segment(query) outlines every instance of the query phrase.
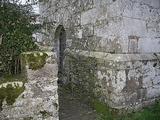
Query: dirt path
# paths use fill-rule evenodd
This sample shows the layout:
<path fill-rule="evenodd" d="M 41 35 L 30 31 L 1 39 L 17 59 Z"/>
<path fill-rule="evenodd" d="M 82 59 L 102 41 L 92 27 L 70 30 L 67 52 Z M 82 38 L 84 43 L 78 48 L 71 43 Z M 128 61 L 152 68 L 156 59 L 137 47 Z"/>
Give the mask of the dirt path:
<path fill-rule="evenodd" d="M 94 111 L 88 106 L 82 102 L 77 98 L 73 97 L 72 95 L 68 93 L 63 90 L 59 90 L 59 100 L 60 108 L 59 112 L 60 120 L 96 120 L 96 115 L 95 111 Z"/>

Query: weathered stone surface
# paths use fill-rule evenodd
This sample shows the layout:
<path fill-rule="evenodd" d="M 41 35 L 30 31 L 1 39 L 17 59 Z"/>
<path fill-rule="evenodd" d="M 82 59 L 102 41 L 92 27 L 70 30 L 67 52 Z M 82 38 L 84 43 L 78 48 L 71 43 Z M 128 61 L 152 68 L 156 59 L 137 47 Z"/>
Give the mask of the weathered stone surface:
<path fill-rule="evenodd" d="M 79 86 L 80 85 L 87 89 L 86 91 L 91 90 L 93 94 L 99 95 L 99 98 L 107 103 L 112 107 L 117 109 L 124 108 L 142 107 L 143 105 L 148 104 L 154 101 L 155 97 L 159 97 L 158 93 L 159 89 L 160 73 L 159 66 L 160 55 L 158 54 L 160 51 L 160 1 L 158 0 L 75 0 L 50 0 L 40 4 L 42 23 L 46 23 L 46 33 L 48 36 L 44 40 L 44 45 L 55 46 L 56 36 L 55 32 L 59 25 L 64 26 L 66 33 L 66 43 L 67 48 L 64 61 L 63 62 L 66 66 L 66 80 L 67 77 Z"/>
<path fill-rule="evenodd" d="M 75 66 L 73 67 L 75 68 L 70 67 L 70 73 L 75 80 L 77 80 L 78 84 L 81 84 L 85 86 L 89 85 L 93 89 L 89 89 L 91 93 L 94 92 L 94 94 L 98 93 L 98 98 L 104 101 L 110 105 L 110 107 L 118 109 L 123 109 L 121 108 L 129 109 L 138 108 L 148 104 L 153 103 L 153 101 L 159 98 L 160 79 L 159 62 L 157 59 L 160 55 L 155 56 L 151 54 L 112 54 L 100 52 L 94 52 L 80 51 L 76 52 L 76 51 L 69 52 L 74 59 L 74 63 L 70 61 L 70 66 Z M 87 61 L 82 61 L 81 58 L 85 59 L 89 58 L 90 59 L 87 63 Z M 85 67 L 86 67 L 91 71 L 95 71 L 93 72 L 89 73 Z M 77 71 L 78 70 L 79 71 L 75 73 L 72 71 Z M 94 66 L 90 68 L 89 67 L 90 65 Z M 92 60 L 94 60 L 97 62 L 92 62 Z M 78 78 L 77 79 L 77 74 L 78 74 Z M 79 80 L 82 79 L 82 81 Z"/>
<path fill-rule="evenodd" d="M 43 55 L 43 53 L 41 52 L 32 52 L 28 53 L 24 53 L 22 57 L 24 57 L 23 65 L 26 72 L 27 81 L 25 84 L 25 89 L 23 93 L 17 98 L 14 104 L 9 106 L 5 104 L 5 100 L 2 107 L 2 111 L 0 113 L 0 119 L 3 120 L 9 119 L 10 120 L 21 120 L 25 119 L 38 120 L 57 120 L 59 119 L 58 114 L 59 105 L 58 104 L 58 97 L 57 88 L 58 90 L 57 81 L 57 69 L 58 71 L 57 64 L 53 61 L 55 61 L 55 57 L 54 53 L 50 52 L 44 54 L 47 54 L 47 58 L 45 58 L 45 62 L 44 65 L 35 70 L 36 69 L 30 69 L 29 66 L 32 59 L 26 59 L 27 56 L 33 55 L 34 59 L 36 59 L 37 55 Z"/>

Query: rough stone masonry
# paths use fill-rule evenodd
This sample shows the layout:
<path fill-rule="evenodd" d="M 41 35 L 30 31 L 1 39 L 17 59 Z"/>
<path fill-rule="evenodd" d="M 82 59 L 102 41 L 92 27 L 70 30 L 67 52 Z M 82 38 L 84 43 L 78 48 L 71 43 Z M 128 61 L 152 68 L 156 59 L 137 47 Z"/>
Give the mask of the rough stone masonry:
<path fill-rule="evenodd" d="M 41 0 L 40 5 L 41 23 L 46 27 L 42 30 L 47 34 L 42 36 L 42 43 L 46 46 L 52 47 L 57 54 L 57 56 L 62 56 L 59 59 L 59 66 L 61 66 L 66 75 L 63 80 L 66 84 L 68 79 L 77 84 L 77 86 L 82 85 L 90 93 L 98 95 L 98 99 L 108 104 L 110 107 L 118 109 L 134 109 L 153 103 L 160 95 L 160 22 L 160 0 L 47 0 L 49 1 Z M 88 66 L 90 65 L 95 67 Z"/>
<path fill-rule="evenodd" d="M 0 115 L 0 119 L 19 120 L 27 119 L 40 120 L 58 120 L 58 102 L 57 83 L 58 77 L 62 77 L 63 83 L 68 84 L 72 81 L 77 87 L 81 88 L 85 94 L 96 97 L 100 101 L 104 102 L 112 108 L 119 109 L 134 109 L 139 108 L 154 102 L 155 100 L 160 98 L 160 0 L 41 0 L 40 5 L 40 21 L 45 27 L 42 31 L 43 33 L 41 43 L 47 49 L 51 48 L 50 51 L 44 52 L 36 52 L 24 53 L 22 56 L 22 60 L 24 68 L 24 73 L 28 80 L 23 86 L 21 82 L 12 83 L 4 83 L 1 87 L 5 87 L 9 84 L 13 87 L 17 86 L 26 88 L 22 92 L 12 105 L 7 105 L 5 100 L 3 101 Z M 57 72 L 60 75 L 57 77 Z"/>
<path fill-rule="evenodd" d="M 0 112 L 0 119 L 3 120 L 59 120 L 58 111 L 59 110 L 58 97 L 57 88 L 58 90 L 57 82 L 58 78 L 57 77 L 57 71 L 58 69 L 57 64 L 55 61 L 55 54 L 52 52 L 30 52 L 26 53 L 22 53 L 22 63 L 24 76 L 25 76 L 27 80 L 23 83 L 21 82 L 5 83 L 0 86 L 0 88 L 3 87 L 6 89 L 10 89 L 10 87 L 6 87 L 7 86 L 6 84 L 10 85 L 10 86 L 15 88 L 18 87 L 18 88 L 23 86 L 24 87 L 24 91 L 18 96 L 13 104 L 9 104 L 9 105 L 5 102 L 8 100 L 4 100 L 2 104 L 2 108 Z M 15 90 L 14 89 L 7 94 L 15 94 L 13 90 Z"/>

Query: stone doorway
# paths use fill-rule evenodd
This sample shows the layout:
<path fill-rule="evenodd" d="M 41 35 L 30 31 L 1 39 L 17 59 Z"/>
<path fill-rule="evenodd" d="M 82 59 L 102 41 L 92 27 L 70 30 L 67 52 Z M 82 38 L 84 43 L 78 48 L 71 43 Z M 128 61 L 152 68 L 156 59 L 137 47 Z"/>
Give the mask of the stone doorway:
<path fill-rule="evenodd" d="M 56 30 L 55 36 L 56 40 L 55 46 L 57 55 L 58 71 L 58 90 L 59 108 L 59 120 L 95 120 L 96 116 L 95 112 L 87 105 L 82 101 L 80 99 L 78 96 L 72 94 L 72 92 L 70 89 L 70 85 L 66 82 L 64 80 L 65 69 L 64 68 L 64 64 L 66 44 L 66 32 L 63 26 L 61 25 L 59 25 Z"/>
<path fill-rule="evenodd" d="M 57 46 L 55 46 L 57 54 L 58 69 L 58 74 L 59 82 L 62 82 L 62 77 L 64 73 L 63 74 L 64 70 L 64 60 L 65 56 L 66 42 L 66 32 L 63 26 L 64 25 L 59 25 L 56 30 L 55 36 L 56 40 L 56 44 L 55 45 Z"/>

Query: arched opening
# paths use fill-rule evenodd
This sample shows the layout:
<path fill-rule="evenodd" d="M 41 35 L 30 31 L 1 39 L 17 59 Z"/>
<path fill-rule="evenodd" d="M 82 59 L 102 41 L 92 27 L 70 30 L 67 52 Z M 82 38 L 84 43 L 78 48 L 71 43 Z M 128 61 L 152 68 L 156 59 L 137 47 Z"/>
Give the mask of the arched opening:
<path fill-rule="evenodd" d="M 80 88 L 76 89 L 73 89 L 74 85 L 73 87 L 74 83 L 71 81 L 65 79 L 69 79 L 68 76 L 70 76 L 70 71 L 66 71 L 64 67 L 64 60 L 66 56 L 65 57 L 66 41 L 66 32 L 63 26 L 61 25 L 59 25 L 56 30 L 55 35 L 55 41 L 56 39 L 54 46 L 55 44 L 55 51 L 57 54 L 58 72 L 58 90 L 59 108 L 59 119 L 62 120 L 95 120 L 96 115 L 95 114 L 90 107 L 86 105 L 81 105 L 84 103 L 80 101 L 79 96 L 81 94 L 77 94 L 77 96 L 73 94 L 73 90 L 77 90 L 76 91 Z M 85 113 L 86 113 L 90 112 L 91 110 L 91 114 L 82 115 Z M 66 73 L 64 75 L 64 72 L 68 72 Z M 69 62 L 65 63 L 66 64 Z M 80 65 L 79 63 L 78 65 Z M 69 66 L 68 64 L 67 66 Z M 68 67 L 67 69 L 69 69 Z M 73 113 L 74 111 L 74 115 Z M 72 72 L 71 73 L 72 75 Z M 85 106 L 87 107 L 84 107 Z"/>
<path fill-rule="evenodd" d="M 56 42 L 55 45 L 57 55 L 58 69 L 58 74 L 59 82 L 62 82 L 62 78 L 64 70 L 64 63 L 65 53 L 64 53 L 66 46 L 66 32 L 63 26 L 61 25 L 59 25 L 56 30 L 55 35 Z"/>

